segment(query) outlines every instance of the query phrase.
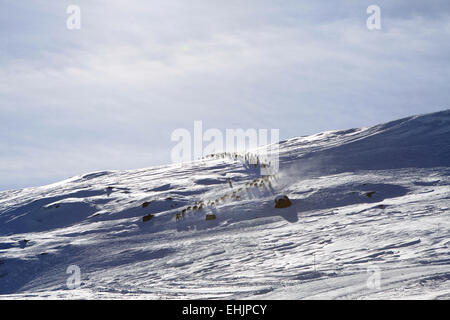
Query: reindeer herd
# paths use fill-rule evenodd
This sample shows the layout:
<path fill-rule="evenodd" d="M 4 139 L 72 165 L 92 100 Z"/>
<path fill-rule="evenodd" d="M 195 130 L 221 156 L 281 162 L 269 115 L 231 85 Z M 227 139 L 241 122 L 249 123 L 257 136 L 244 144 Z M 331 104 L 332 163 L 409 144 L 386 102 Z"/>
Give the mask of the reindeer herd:
<path fill-rule="evenodd" d="M 234 152 L 224 152 L 220 153 L 212 154 L 207 155 L 201 159 L 206 159 L 210 158 L 215 159 L 222 159 L 226 158 L 231 159 L 236 161 L 240 160 L 248 165 L 252 165 L 256 168 L 258 167 L 262 168 L 266 168 L 270 167 L 271 163 L 270 162 L 266 163 L 263 163 L 258 155 L 255 155 L 251 153 L 247 152 L 243 154 L 238 153 Z"/>
<path fill-rule="evenodd" d="M 272 188 L 271 181 L 269 180 L 276 178 L 274 175 L 265 175 L 247 182 L 242 186 L 229 193 L 227 193 L 218 198 L 205 201 L 201 200 L 195 202 L 191 205 L 184 208 L 175 215 L 175 220 L 177 221 L 184 219 L 187 213 L 190 212 L 201 211 L 206 208 L 215 208 L 218 204 L 230 201 L 236 201 L 241 199 L 244 192 L 247 193 L 253 188 Z M 212 158 L 216 159 L 225 158 L 230 158 L 234 160 L 246 161 L 244 162 L 249 165 L 254 165 L 255 168 L 259 167 L 266 168 L 271 164 L 261 163 L 259 156 L 256 156 L 249 153 L 242 154 L 234 153 L 224 152 L 222 153 L 208 155 L 204 158 Z M 230 188 L 233 189 L 232 181 L 229 177 L 227 181 Z M 145 202 L 142 207 L 146 207 L 149 203 Z M 209 220 L 207 214 L 206 220 Z M 208 215 L 215 217 L 215 215 Z"/>
<path fill-rule="evenodd" d="M 262 176 L 264 177 L 252 179 L 252 181 L 246 182 L 244 186 L 238 188 L 234 191 L 225 194 L 213 200 L 202 201 L 204 200 L 197 201 L 191 206 L 184 207 L 178 214 L 177 212 L 175 217 L 176 221 L 178 221 L 185 218 L 185 216 L 188 212 L 201 211 L 205 208 L 215 208 L 218 204 L 227 202 L 228 201 L 236 201 L 241 199 L 244 192 L 248 193 L 252 188 L 262 188 L 266 187 L 271 188 L 272 186 L 270 180 L 274 178 L 274 176 Z"/>

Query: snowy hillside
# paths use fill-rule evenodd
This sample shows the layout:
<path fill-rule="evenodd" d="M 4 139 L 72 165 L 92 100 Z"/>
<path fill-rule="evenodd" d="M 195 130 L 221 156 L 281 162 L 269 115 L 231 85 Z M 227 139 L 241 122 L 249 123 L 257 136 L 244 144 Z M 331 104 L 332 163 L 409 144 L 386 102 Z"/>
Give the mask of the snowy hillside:
<path fill-rule="evenodd" d="M 0 298 L 116 298 L 177 299 L 181 298 L 266 299 L 347 299 L 450 298 L 450 110 L 407 118 L 368 128 L 324 132 L 312 136 L 295 138 L 280 143 L 280 173 L 273 178 L 259 177 L 259 169 L 238 159 L 218 155 L 183 165 L 169 165 L 138 170 L 97 172 L 75 177 L 47 186 L 0 192 Z M 67 287 L 68 266 L 78 266 L 81 273 L 81 286 L 71 290 Z M 293 203 L 289 208 L 274 208 L 274 198 L 286 194 Z"/>

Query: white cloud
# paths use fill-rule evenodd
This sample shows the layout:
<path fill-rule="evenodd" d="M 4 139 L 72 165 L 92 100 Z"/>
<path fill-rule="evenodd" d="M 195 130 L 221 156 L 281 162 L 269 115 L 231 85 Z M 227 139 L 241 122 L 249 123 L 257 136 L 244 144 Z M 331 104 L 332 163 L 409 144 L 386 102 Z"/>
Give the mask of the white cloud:
<path fill-rule="evenodd" d="M 4 13 L 0 15 L 5 27 L 0 35 L 13 34 L 0 48 L 0 118 L 1 148 L 0 179 L 4 186 L 28 185 L 26 181 L 47 182 L 86 171 L 109 168 L 129 168 L 168 162 L 170 158 L 170 132 L 179 127 L 191 128 L 193 120 L 202 120 L 207 127 L 228 128 L 280 128 L 282 138 L 325 130 L 367 125 L 411 114 L 448 108 L 449 50 L 448 38 L 450 34 L 449 20 L 429 9 L 423 17 L 407 6 L 422 5 L 405 1 L 403 8 L 382 1 L 383 29 L 376 33 L 365 28 L 366 7 L 359 1 L 343 5 L 292 1 L 281 4 L 271 2 L 213 1 L 131 1 L 123 8 L 120 1 L 79 1 L 82 12 L 82 28 L 78 32 L 65 29 L 65 6 L 60 3 L 38 2 L 34 11 L 13 2 L 7 3 L 22 25 Z"/>

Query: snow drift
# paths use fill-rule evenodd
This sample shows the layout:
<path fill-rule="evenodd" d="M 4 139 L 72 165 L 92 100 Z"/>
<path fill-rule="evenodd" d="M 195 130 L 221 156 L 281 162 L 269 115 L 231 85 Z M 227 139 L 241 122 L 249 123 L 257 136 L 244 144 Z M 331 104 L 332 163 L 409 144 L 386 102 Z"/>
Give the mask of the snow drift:
<path fill-rule="evenodd" d="M 258 171 L 230 158 L 211 158 L 182 165 L 170 165 L 137 170 L 97 172 L 79 176 L 47 186 L 0 192 L 0 297 L 11 298 L 186 298 L 273 298 L 277 299 L 322 298 L 450 298 L 449 250 L 450 156 L 450 110 L 436 113 L 411 117 L 368 128 L 325 132 L 310 136 L 290 139 L 280 143 L 280 173 L 274 177 L 260 177 Z M 67 286 L 68 266 L 78 266 L 81 272 L 81 284 L 74 289 Z M 288 208 L 274 209 L 274 198 L 280 194 L 287 194 L 292 204 Z M 379 275 L 379 286 L 369 281 Z"/>

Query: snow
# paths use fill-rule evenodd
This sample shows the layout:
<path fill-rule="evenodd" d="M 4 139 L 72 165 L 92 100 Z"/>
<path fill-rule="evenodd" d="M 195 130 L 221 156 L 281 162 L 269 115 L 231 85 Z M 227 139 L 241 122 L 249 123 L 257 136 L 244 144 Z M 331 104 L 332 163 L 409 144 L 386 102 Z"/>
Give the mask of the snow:
<path fill-rule="evenodd" d="M 33 299 L 37 298 L 78 299 L 306 299 L 450 299 L 450 293 L 450 177 L 450 110 L 438 113 L 416 116 L 368 128 L 326 132 L 307 137 L 294 138 L 280 143 L 280 173 L 262 185 L 258 170 L 232 158 L 209 157 L 203 160 L 135 170 L 93 172 L 46 186 L 0 192 L 0 298 Z M 81 273 L 81 285 L 74 289 L 68 289 L 66 269 L 72 265 L 79 266 Z M 293 203 L 290 208 L 274 209 L 274 198 L 286 194 Z M 369 285 L 374 275 L 379 276 L 379 285 Z M 176 214 L 187 208 L 184 217 L 176 221 Z M 151 220 L 143 223 L 142 216 L 154 214 Z M 206 214 L 214 214 L 217 219 L 205 221 Z M 204 204 L 201 210 L 192 210 L 201 200 Z M 257 178 L 258 186 L 249 186 Z M 228 183 L 228 178 L 232 178 L 232 189 Z"/>

